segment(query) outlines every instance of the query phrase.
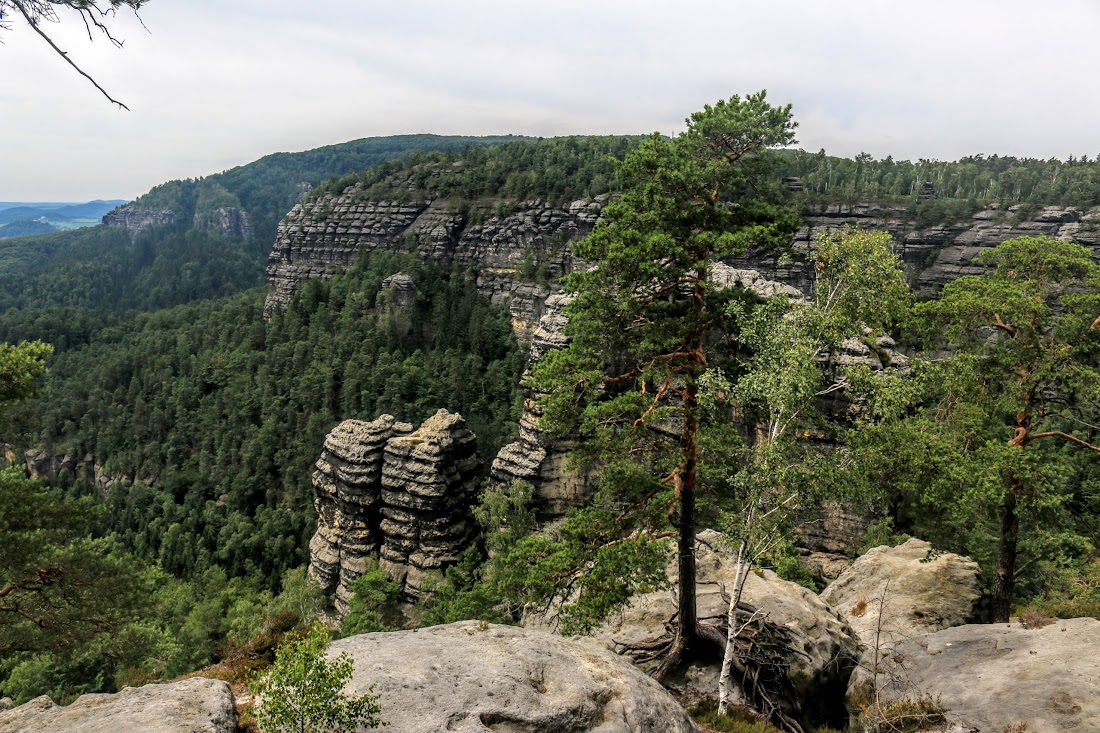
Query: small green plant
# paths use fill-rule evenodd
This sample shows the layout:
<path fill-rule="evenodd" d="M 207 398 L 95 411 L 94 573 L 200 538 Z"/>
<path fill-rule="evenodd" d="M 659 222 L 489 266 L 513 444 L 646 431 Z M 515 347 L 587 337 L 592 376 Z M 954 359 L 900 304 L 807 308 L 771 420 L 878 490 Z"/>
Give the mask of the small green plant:
<path fill-rule="evenodd" d="M 345 651 L 333 660 L 325 656 L 330 633 L 319 623 L 315 623 L 303 637 L 285 644 L 277 650 L 275 663 L 267 673 L 253 679 L 250 688 L 257 701 L 251 717 L 261 733 L 351 733 L 361 727 L 375 728 L 383 724 L 378 696 L 370 693 L 355 697 L 348 696 L 343 691 L 353 672 L 353 662 Z"/>
<path fill-rule="evenodd" d="M 366 567 L 364 574 L 350 584 L 349 590 L 354 594 L 349 603 L 349 610 L 342 623 L 340 635 L 345 636 L 376 632 L 397 630 L 404 624 L 400 606 L 401 588 L 379 565 L 377 560 L 371 560 Z"/>

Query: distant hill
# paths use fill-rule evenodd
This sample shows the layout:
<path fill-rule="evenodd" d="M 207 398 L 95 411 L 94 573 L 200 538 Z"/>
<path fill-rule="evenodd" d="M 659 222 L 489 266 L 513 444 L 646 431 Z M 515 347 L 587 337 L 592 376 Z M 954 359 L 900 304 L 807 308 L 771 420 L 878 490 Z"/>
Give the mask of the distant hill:
<path fill-rule="evenodd" d="M 42 204 L 0 202 L 0 224 L 44 218 L 52 226 L 74 229 L 57 221 L 65 214 L 70 222 L 82 221 L 77 215 L 88 215 L 83 228 L 30 238 L 0 239 L 0 313 L 10 308 L 65 306 L 86 308 L 155 310 L 200 299 L 226 296 L 264 283 L 264 269 L 279 220 L 308 192 L 323 181 L 361 171 L 384 162 L 420 152 L 494 146 L 527 139 L 519 136 L 472 137 L 427 135 L 406 135 L 362 139 L 297 153 L 273 153 L 254 162 L 202 178 L 171 181 L 157 186 L 115 215 L 116 226 L 89 226 L 122 201 Z"/>
<path fill-rule="evenodd" d="M 35 234 L 52 231 L 74 229 L 97 225 L 105 213 L 127 202 L 124 200 L 96 200 L 91 202 L 77 203 L 6 202 L 0 202 L 0 238 L 25 235 L 19 227 L 9 231 L 19 233 L 5 233 L 4 226 L 16 223 L 44 223 L 51 228 L 33 232 Z"/>

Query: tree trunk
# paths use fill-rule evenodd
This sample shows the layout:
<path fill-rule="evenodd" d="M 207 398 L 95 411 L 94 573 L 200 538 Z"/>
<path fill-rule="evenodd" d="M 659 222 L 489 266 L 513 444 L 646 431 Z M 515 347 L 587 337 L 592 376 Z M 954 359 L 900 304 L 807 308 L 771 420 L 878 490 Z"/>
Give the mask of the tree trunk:
<path fill-rule="evenodd" d="M 680 483 L 678 541 L 678 616 L 680 633 L 686 643 L 690 644 L 697 634 L 696 569 L 695 484 L 696 478 L 698 422 L 697 409 L 697 387 L 693 376 L 688 376 L 684 393 L 684 422 L 681 444 L 683 459 Z"/>
<path fill-rule="evenodd" d="M 1019 478 L 1009 474 L 1009 485 L 1002 507 L 1001 528 L 999 540 L 995 575 L 992 586 L 991 621 L 1000 623 L 1009 621 L 1014 595 L 1018 549 L 1018 540 L 1020 520 L 1017 511 L 1018 498 L 1023 486 Z"/>
<path fill-rule="evenodd" d="M 734 687 L 731 691 L 730 680 L 733 665 L 736 654 L 736 639 L 738 631 L 737 616 L 736 610 L 742 596 L 748 570 L 748 563 L 746 562 L 747 542 L 743 539 L 740 544 L 738 552 L 734 587 L 729 606 L 727 620 L 728 627 L 726 643 L 719 681 L 719 698 L 718 711 L 719 715 L 725 715 L 730 704 L 743 704 L 744 698 L 739 687 Z"/>

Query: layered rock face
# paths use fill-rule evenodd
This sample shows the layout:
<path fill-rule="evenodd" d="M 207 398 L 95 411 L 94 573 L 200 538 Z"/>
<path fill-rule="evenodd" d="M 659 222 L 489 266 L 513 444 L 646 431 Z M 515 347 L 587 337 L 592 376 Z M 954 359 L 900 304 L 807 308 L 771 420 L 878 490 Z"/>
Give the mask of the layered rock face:
<path fill-rule="evenodd" d="M 403 588 L 406 599 L 413 600 L 422 595 L 424 572 L 442 569 L 458 561 L 475 536 L 469 508 L 477 501 L 481 461 L 476 449 L 476 438 L 459 415 L 440 410 L 413 433 L 412 426 L 385 415 L 372 422 L 345 420 L 328 435 L 313 478 L 319 526 L 310 544 L 311 560 L 310 570 L 342 615 L 348 609 L 350 583 L 362 576 L 370 562 L 377 561 Z"/>
<path fill-rule="evenodd" d="M 102 217 L 102 224 L 109 227 L 124 228 L 136 234 L 146 228 L 158 225 L 171 224 L 175 222 L 177 217 L 173 210 L 158 210 L 137 208 L 131 205 L 123 205 L 109 212 Z"/>
<path fill-rule="evenodd" d="M 10 710 L 0 712 L 0 733 L 27 733 L 31 731 L 49 731 L 53 733 L 236 733 L 238 729 L 233 693 L 228 683 L 220 680 L 194 678 L 165 684 L 151 684 L 136 688 L 127 688 L 116 694 L 86 694 L 64 707 L 56 705 L 50 698 L 43 696 Z"/>
<path fill-rule="evenodd" d="M 538 426 L 542 411 L 537 403 L 542 395 L 526 384 L 534 368 L 547 354 L 568 344 L 568 338 L 563 332 L 567 320 L 565 309 L 572 298 L 560 292 L 549 296 L 546 300 L 543 314 L 532 336 L 527 369 L 524 375 L 523 410 L 519 424 L 519 440 L 503 447 L 492 462 L 488 487 L 493 490 L 508 491 L 517 479 L 535 486 L 534 508 L 541 521 L 549 521 L 563 516 L 569 508 L 583 503 L 596 490 L 593 478 L 568 466 L 569 455 L 575 445 L 568 441 L 551 440 Z"/>
<path fill-rule="evenodd" d="M 574 268 L 569 244 L 590 232 L 609 196 L 577 201 L 563 207 L 552 207 L 540 201 L 506 202 L 468 212 L 453 210 L 444 198 L 416 203 L 365 200 L 362 189 L 353 187 L 338 195 L 328 194 L 295 207 L 280 224 L 266 272 L 275 289 L 264 308 L 267 314 L 298 292 L 304 279 L 331 276 L 339 269 L 353 264 L 360 256 L 378 251 L 414 251 L 446 268 L 454 265 L 464 270 L 478 268 L 478 289 L 495 302 L 509 301 L 520 336 L 525 338 L 537 323 L 548 288 L 525 282 L 516 274 L 526 260 L 541 267 L 546 279 L 556 279 Z"/>
<path fill-rule="evenodd" d="M 903 259 L 911 282 L 919 289 L 937 289 L 959 276 L 979 273 L 983 270 L 972 263 L 981 249 L 994 247 L 1013 237 L 1044 235 L 1093 247 L 1100 245 L 1100 207 L 1083 210 L 1072 207 L 1048 206 L 1027 217 L 1021 205 L 1004 209 L 995 204 L 984 207 L 965 220 L 953 223 L 922 227 L 908 217 L 906 205 L 855 203 L 828 206 L 803 212 L 804 225 L 796 235 L 793 248 L 796 253 L 808 253 L 818 236 L 838 232 L 849 226 L 889 231 L 895 239 L 897 253 Z M 759 270 L 766 278 L 786 283 L 807 292 L 813 283 L 813 269 L 806 258 L 797 258 L 791 263 L 780 264 L 775 256 L 754 250 L 730 263 Z"/>
<path fill-rule="evenodd" d="M 382 509 L 382 544 L 380 550 L 381 564 L 394 580 L 403 583 L 406 596 L 415 599 L 423 595 L 424 572 L 438 571 L 459 561 L 476 534 L 476 526 L 469 511 L 478 499 L 482 463 L 476 447 L 476 438 L 459 415 L 440 410 L 410 435 L 392 438 L 386 445 L 381 483 Z"/>
<path fill-rule="evenodd" d="M 248 241 L 252 239 L 253 227 L 251 219 L 247 211 L 233 207 L 221 207 L 205 213 L 195 212 L 193 226 L 196 230 L 205 231 L 214 231 L 226 237 Z"/>
<path fill-rule="evenodd" d="M 369 634 L 340 639 L 331 645 L 332 654 L 347 652 L 354 661 L 354 674 L 345 691 L 353 696 L 371 691 L 380 696 L 383 716 L 391 733 L 435 733 L 443 731 L 530 733 L 657 733 L 697 733 L 697 729 L 686 712 L 667 691 L 625 659 L 579 640 L 562 638 L 539 631 L 469 621 L 411 631 Z"/>

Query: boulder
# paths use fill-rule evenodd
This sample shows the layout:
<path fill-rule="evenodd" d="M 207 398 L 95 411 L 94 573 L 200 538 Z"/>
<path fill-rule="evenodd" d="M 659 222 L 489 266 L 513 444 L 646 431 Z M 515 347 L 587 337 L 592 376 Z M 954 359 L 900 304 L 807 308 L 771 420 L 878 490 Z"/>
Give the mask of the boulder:
<path fill-rule="evenodd" d="M 925 541 L 913 538 L 896 547 L 882 546 L 872 549 L 859 558 L 822 592 L 821 598 L 843 616 L 866 646 L 874 647 L 877 635 L 879 646 L 888 645 L 916 635 L 964 624 L 972 620 L 980 593 L 980 568 L 971 559 L 951 553 L 938 553 Z M 879 617 L 880 598 L 882 599 L 881 624 Z"/>
<path fill-rule="evenodd" d="M 769 570 L 749 573 L 742 600 L 767 614 L 768 621 L 787 628 L 792 642 L 787 658 L 795 688 L 801 697 L 800 706 L 813 717 L 828 719 L 831 714 L 819 708 L 829 696 L 838 701 L 847 687 L 850 674 L 859 656 L 858 639 L 846 623 L 811 590 L 783 579 Z M 676 610 L 675 592 L 671 589 L 636 596 L 624 611 L 594 632 L 593 638 L 606 648 L 615 649 L 661 636 Z M 697 549 L 697 593 L 698 615 L 701 620 L 720 621 L 727 614 L 728 604 L 722 597 L 722 590 L 732 591 L 736 567 L 733 559 L 721 551 L 717 532 L 707 530 L 699 534 L 700 543 Z M 721 661 L 717 654 L 713 659 L 700 661 L 674 675 L 669 681 L 688 699 L 716 697 Z M 674 557 L 667 570 L 674 585 L 677 574 Z M 530 625 L 546 624 L 546 620 L 531 618 Z"/>
<path fill-rule="evenodd" d="M 1019 624 L 964 625 L 930 633 L 900 642 L 884 654 L 877 678 L 880 696 L 889 699 L 930 697 L 948 710 L 948 721 L 960 727 L 991 733 L 1020 730 L 1029 733 L 1056 733 L 1100 731 L 1100 621 L 1089 617 L 1058 621 L 1042 628 L 1028 629 Z M 866 698 L 874 678 L 873 669 L 861 667 L 851 678 L 850 699 Z"/>
<path fill-rule="evenodd" d="M 68 706 L 58 706 L 45 695 L 20 706 L 0 713 L 0 733 L 26 733 L 30 731 L 49 731 L 53 733 L 236 733 L 238 729 L 233 695 L 230 686 L 224 681 L 203 678 L 193 678 L 172 683 L 147 685 L 136 688 L 127 688 L 116 694 L 85 694 Z"/>
<path fill-rule="evenodd" d="M 683 733 L 698 731 L 687 714 L 662 687 L 624 659 L 581 640 L 567 639 L 540 631 L 470 621 L 409 631 L 360 635 L 336 641 L 331 645 L 331 653 L 347 652 L 354 661 L 354 675 L 346 690 L 350 694 L 363 694 L 372 688 L 379 696 L 387 733 L 417 733 L 498 731 L 512 733 L 640 733 L 644 732 Z"/>

